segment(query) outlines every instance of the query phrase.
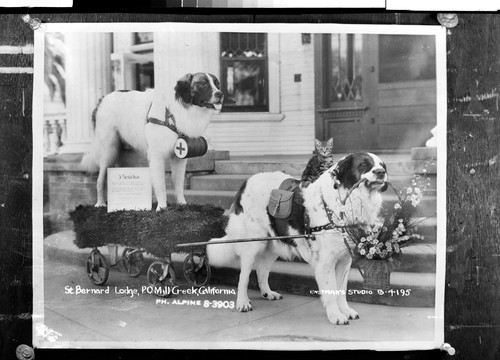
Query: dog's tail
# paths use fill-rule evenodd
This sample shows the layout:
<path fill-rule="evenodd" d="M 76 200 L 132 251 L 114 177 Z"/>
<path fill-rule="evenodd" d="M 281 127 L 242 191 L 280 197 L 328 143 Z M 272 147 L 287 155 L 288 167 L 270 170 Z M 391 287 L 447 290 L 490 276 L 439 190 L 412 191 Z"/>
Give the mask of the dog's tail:
<path fill-rule="evenodd" d="M 79 168 L 84 171 L 90 173 L 94 173 L 98 171 L 99 169 L 98 163 L 96 159 L 96 156 L 95 151 L 91 151 L 85 154 L 84 155 L 79 165 Z"/>
<path fill-rule="evenodd" d="M 96 106 L 93 111 L 91 117 L 92 123 L 94 130 L 96 127 L 96 120 L 97 112 L 101 104 L 101 103 L 105 96 L 102 96 L 98 101 Z"/>
<path fill-rule="evenodd" d="M 216 267 L 238 267 L 237 258 L 236 254 L 234 252 L 233 244 L 209 244 L 206 246 L 206 250 L 210 265 Z M 227 234 L 225 237 L 212 239 L 208 242 L 214 242 L 228 240 Z"/>
<path fill-rule="evenodd" d="M 80 163 L 79 167 L 80 169 L 89 173 L 96 173 L 99 169 L 98 160 L 97 147 L 95 143 L 96 139 L 95 140 L 95 136 L 90 151 L 84 155 Z M 104 96 L 98 100 L 97 104 L 92 113 L 91 118 L 92 124 L 95 132 L 97 114 L 102 101 L 104 98 Z"/>

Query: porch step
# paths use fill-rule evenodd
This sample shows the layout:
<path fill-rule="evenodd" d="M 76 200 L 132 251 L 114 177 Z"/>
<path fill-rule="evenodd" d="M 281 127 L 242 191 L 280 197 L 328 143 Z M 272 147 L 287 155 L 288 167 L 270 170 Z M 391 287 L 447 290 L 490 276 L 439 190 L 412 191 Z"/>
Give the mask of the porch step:
<path fill-rule="evenodd" d="M 301 175 L 307 164 L 307 160 L 286 161 L 278 160 L 254 160 L 250 159 L 246 160 L 219 160 L 215 161 L 215 173 L 220 174 L 253 174 L 261 172 L 266 172 L 281 171 L 293 176 Z M 436 174 L 437 169 L 436 165 L 425 160 L 417 160 L 411 161 L 409 158 L 408 161 L 386 161 L 387 170 L 390 175 L 412 175 L 416 173 L 422 173 L 426 167 L 427 174 Z"/>
<path fill-rule="evenodd" d="M 236 191 L 240 188 L 244 181 L 248 179 L 252 175 L 248 174 L 211 174 L 209 175 L 193 176 L 190 180 L 190 184 L 189 188 L 192 190 L 219 191 Z"/>
<path fill-rule="evenodd" d="M 282 171 L 290 175 L 301 175 L 307 164 L 307 160 L 301 160 L 294 162 L 283 162 L 279 160 L 224 160 L 224 161 L 215 161 L 215 172 L 218 174 L 254 174 L 264 172 Z"/>
<path fill-rule="evenodd" d="M 199 190 L 185 190 L 184 194 L 188 203 L 209 204 L 220 206 L 229 210 L 237 191 L 221 191 Z M 436 216 L 436 196 L 432 195 L 424 196 L 419 206 L 419 213 L 415 216 L 424 217 L 432 217 Z M 393 207 L 397 201 L 397 197 L 394 193 L 390 194 L 391 193 L 384 195 L 384 202 L 383 207 Z M 173 201 L 173 190 L 167 190 L 168 197 L 168 201 Z"/>
<path fill-rule="evenodd" d="M 410 246 L 406 248 L 402 248 L 402 261 L 401 265 L 397 270 L 397 272 L 416 273 L 434 273 L 436 270 L 436 244 L 417 244 L 419 245 Z"/>
<path fill-rule="evenodd" d="M 427 273 L 432 273 L 436 271 L 436 247 L 435 243 L 423 243 L 416 245 L 407 247 L 402 249 L 402 261 L 400 267 L 394 271 L 396 272 Z M 294 262 L 305 263 L 305 261 L 299 259 L 295 259 Z M 278 261 L 287 261 L 279 258 Z M 356 269 L 355 263 L 351 266 Z"/>
<path fill-rule="evenodd" d="M 220 191 L 238 191 L 244 181 L 248 179 L 251 175 L 249 174 L 210 174 L 208 175 L 191 176 L 189 188 L 193 190 Z M 408 175 L 395 175 L 390 177 L 390 181 L 396 189 L 400 190 L 409 185 L 413 177 Z M 432 195 L 436 194 L 436 190 L 435 176 L 431 176 L 431 185 L 427 194 Z"/>

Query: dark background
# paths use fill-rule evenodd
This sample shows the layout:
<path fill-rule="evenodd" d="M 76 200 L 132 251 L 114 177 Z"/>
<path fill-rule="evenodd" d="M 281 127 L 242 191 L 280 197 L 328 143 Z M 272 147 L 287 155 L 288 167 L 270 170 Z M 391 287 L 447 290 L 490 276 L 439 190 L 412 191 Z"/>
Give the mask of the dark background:
<path fill-rule="evenodd" d="M 500 202 L 500 125 L 498 98 L 482 95 L 498 93 L 500 84 L 500 14 L 486 13 L 458 13 L 460 24 L 447 32 L 447 108 L 447 148 L 448 154 L 447 177 L 447 255 L 445 301 L 445 341 L 456 349 L 455 359 L 500 359 L 500 218 L 498 209 Z M 31 345 L 32 284 L 31 271 L 31 139 L 33 74 L 0 75 L 0 273 L 2 277 L 0 284 L 0 359 L 16 359 L 15 350 L 19 344 Z M 156 0 L 142 3 L 143 8 L 118 6 L 104 2 L 92 10 L 94 3 L 76 1 L 71 14 L 52 9 L 8 9 L 11 13 L 0 14 L 0 45 L 24 45 L 33 43 L 33 31 L 20 17 L 25 13 L 44 22 L 166 22 L 171 21 L 194 22 L 286 22 L 437 25 L 436 13 L 414 13 L 368 12 L 328 9 L 290 9 L 284 10 L 234 9 L 193 9 L 163 8 Z M 85 358 L 130 359 L 139 357 L 156 359 L 171 358 L 195 359 L 201 356 L 234 357 L 268 355 L 294 357 L 334 357 L 338 359 L 443 359 L 450 356 L 438 350 L 381 353 L 368 351 L 355 351 L 277 354 L 230 351 L 207 354 L 195 351 L 124 350 L 120 351 L 82 350 L 35 350 L 36 359 L 64 358 L 69 359 Z M 32 56 L 0 56 L 0 67 L 32 66 Z"/>

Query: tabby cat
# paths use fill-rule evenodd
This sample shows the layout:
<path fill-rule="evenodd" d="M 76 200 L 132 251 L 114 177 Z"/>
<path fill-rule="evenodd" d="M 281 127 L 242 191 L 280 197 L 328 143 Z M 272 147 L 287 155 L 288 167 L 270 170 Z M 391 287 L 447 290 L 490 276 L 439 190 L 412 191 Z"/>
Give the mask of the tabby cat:
<path fill-rule="evenodd" d="M 333 138 L 326 141 L 321 141 L 315 138 L 315 147 L 314 154 L 308 162 L 306 167 L 302 174 L 301 180 L 303 187 L 307 187 L 310 183 L 312 183 L 326 170 L 333 165 Z"/>

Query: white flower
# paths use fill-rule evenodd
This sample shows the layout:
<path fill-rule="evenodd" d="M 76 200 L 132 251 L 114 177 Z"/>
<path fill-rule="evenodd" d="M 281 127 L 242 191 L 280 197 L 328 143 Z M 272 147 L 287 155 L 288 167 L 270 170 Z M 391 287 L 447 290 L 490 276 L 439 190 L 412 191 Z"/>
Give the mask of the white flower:
<path fill-rule="evenodd" d="M 376 250 L 375 246 L 374 248 L 373 246 L 371 249 L 370 247 L 369 253 L 371 254 L 375 254 Z"/>
<path fill-rule="evenodd" d="M 362 249 L 359 251 L 360 255 L 365 255 L 366 254 L 366 250 L 364 249 Z"/>
<path fill-rule="evenodd" d="M 406 194 L 411 194 L 412 193 L 412 189 L 413 188 L 409 187 L 406 192 Z"/>

